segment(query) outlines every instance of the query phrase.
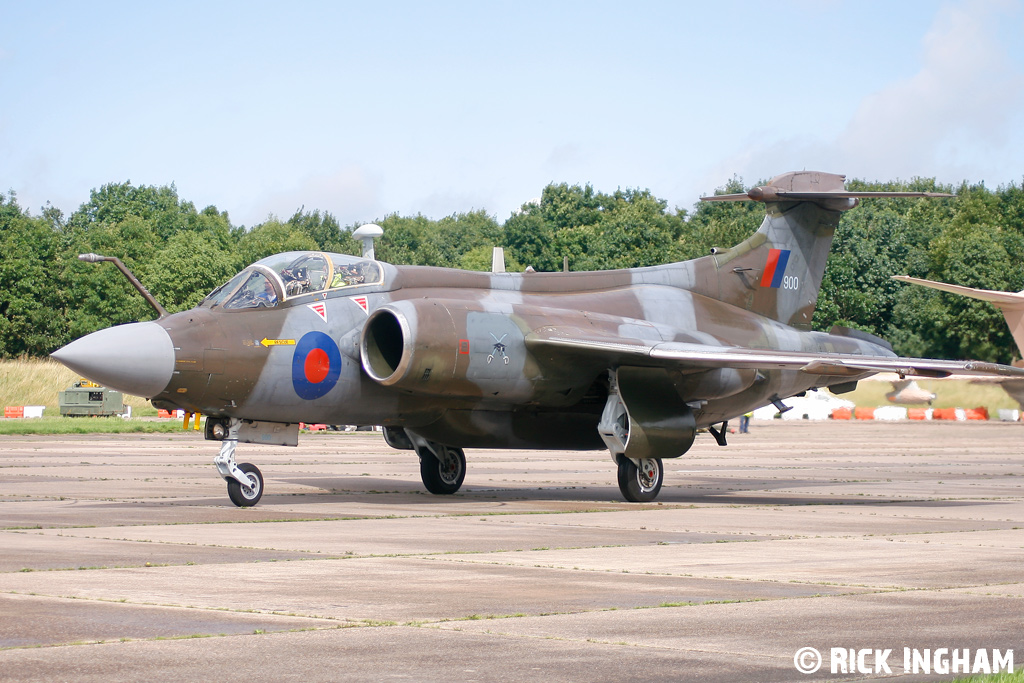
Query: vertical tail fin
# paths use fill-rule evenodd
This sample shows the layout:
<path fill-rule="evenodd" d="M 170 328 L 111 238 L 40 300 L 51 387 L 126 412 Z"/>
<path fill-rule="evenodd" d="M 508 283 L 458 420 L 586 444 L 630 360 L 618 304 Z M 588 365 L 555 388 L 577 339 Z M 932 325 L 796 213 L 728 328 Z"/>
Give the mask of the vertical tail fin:
<path fill-rule="evenodd" d="M 844 184 L 845 176 L 826 172 L 788 172 L 744 194 L 722 195 L 701 198 L 706 201 L 761 201 L 767 206 L 765 219 L 756 233 L 734 248 L 713 250 L 711 256 L 699 259 L 696 267 L 701 293 L 801 329 L 809 330 L 833 237 L 842 212 L 856 207 L 860 198 L 885 197 L 952 196 L 946 194 L 918 192 L 846 192 Z M 707 277 L 709 265 L 713 270 L 712 277 Z"/>

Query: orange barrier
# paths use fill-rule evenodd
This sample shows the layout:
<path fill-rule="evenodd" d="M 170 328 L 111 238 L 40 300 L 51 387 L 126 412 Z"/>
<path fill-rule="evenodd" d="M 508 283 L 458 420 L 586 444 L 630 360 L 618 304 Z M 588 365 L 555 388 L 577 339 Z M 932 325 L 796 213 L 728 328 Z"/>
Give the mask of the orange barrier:
<path fill-rule="evenodd" d="M 158 418 L 169 418 L 174 417 L 174 414 L 170 411 L 162 409 L 158 409 Z"/>
<path fill-rule="evenodd" d="M 24 417 L 24 406 L 10 406 L 6 407 L 5 406 L 4 415 L 5 418 L 20 418 Z"/>
<path fill-rule="evenodd" d="M 974 409 L 950 408 L 933 409 L 919 408 L 907 408 L 906 413 L 906 419 L 913 420 L 946 420 L 950 421 L 963 420 L 973 420 L 986 421 L 990 419 L 988 409 L 982 406 Z M 875 419 L 886 420 L 898 419 L 883 412 L 892 409 L 888 406 L 878 409 L 873 407 L 839 408 L 832 410 L 831 417 L 835 420 L 871 420 Z M 876 413 L 876 410 L 884 411 Z"/>
<path fill-rule="evenodd" d="M 989 415 L 987 410 L 984 406 L 972 409 L 965 409 L 966 420 L 989 420 Z"/>

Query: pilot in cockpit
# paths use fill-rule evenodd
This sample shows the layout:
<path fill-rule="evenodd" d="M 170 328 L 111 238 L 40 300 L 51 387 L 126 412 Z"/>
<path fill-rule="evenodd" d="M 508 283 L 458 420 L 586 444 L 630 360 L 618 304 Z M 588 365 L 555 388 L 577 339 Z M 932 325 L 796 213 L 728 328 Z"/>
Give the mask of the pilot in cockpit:
<path fill-rule="evenodd" d="M 264 291 L 256 296 L 260 306 L 272 306 L 276 305 L 277 297 L 273 284 L 270 279 L 264 278 Z"/>
<path fill-rule="evenodd" d="M 335 274 L 332 283 L 332 288 L 337 287 L 351 286 L 357 284 L 361 284 L 365 279 L 361 271 L 360 264 L 352 265 L 341 265 Z"/>

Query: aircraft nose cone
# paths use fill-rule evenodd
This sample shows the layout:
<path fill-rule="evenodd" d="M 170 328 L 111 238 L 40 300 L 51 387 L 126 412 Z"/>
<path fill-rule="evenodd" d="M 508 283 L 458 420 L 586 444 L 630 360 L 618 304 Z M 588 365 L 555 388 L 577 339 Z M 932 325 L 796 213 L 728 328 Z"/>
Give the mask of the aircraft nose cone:
<path fill-rule="evenodd" d="M 84 377 L 107 387 L 133 395 L 149 398 L 156 396 L 168 385 L 174 369 L 175 357 L 173 344 L 169 335 L 163 327 L 153 321 L 121 325 L 98 331 L 74 341 L 51 354 L 55 359 Z"/>

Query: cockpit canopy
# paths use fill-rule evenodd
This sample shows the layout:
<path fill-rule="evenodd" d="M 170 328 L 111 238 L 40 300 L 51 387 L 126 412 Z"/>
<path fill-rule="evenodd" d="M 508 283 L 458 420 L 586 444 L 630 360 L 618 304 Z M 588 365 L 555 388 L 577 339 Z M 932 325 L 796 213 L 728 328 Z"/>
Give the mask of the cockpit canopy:
<path fill-rule="evenodd" d="M 286 252 L 265 258 L 249 266 L 206 297 L 201 305 L 212 308 L 219 306 L 225 309 L 239 309 L 277 306 L 282 301 L 305 295 L 323 291 L 383 283 L 384 270 L 378 262 L 353 256 L 323 252 Z"/>

